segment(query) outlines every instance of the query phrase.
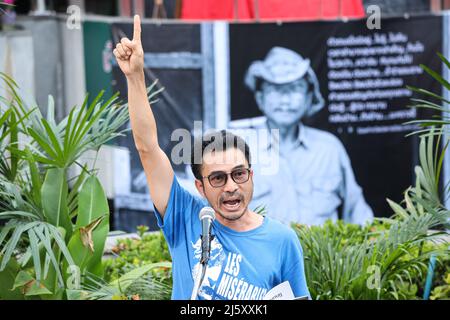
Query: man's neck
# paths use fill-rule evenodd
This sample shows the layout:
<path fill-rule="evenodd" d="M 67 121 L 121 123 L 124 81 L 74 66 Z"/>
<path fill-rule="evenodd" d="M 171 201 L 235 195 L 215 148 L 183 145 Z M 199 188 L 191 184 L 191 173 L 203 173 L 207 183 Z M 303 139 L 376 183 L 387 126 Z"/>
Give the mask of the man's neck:
<path fill-rule="evenodd" d="M 275 128 L 279 130 L 279 147 L 281 152 L 288 152 L 295 148 L 298 139 L 300 127 L 299 124 L 295 124 L 288 127 L 278 127 L 269 121 L 267 123 L 269 129 Z"/>
<path fill-rule="evenodd" d="M 280 127 L 269 121 L 267 123 L 269 129 L 278 129 L 281 142 L 293 141 L 297 140 L 298 135 L 299 125 L 298 123 L 287 127 Z"/>
<path fill-rule="evenodd" d="M 216 219 L 223 225 L 235 231 L 239 232 L 243 232 L 252 230 L 258 227 L 262 224 L 264 217 L 252 211 L 247 209 L 246 213 L 243 214 L 239 219 L 235 220 L 229 220 L 224 218 L 218 214 L 216 215 Z"/>

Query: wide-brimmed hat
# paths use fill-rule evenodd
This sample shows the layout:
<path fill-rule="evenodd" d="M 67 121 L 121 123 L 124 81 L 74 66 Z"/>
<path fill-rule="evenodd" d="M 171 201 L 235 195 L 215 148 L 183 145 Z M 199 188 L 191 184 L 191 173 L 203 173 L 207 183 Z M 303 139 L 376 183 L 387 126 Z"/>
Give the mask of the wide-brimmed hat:
<path fill-rule="evenodd" d="M 257 90 L 258 81 L 263 80 L 275 84 L 286 84 L 295 81 L 304 77 L 313 85 L 313 102 L 310 110 L 308 110 L 306 115 L 310 116 L 321 109 L 324 105 L 324 101 L 320 91 L 318 80 L 310 64 L 310 60 L 302 57 L 301 55 L 294 51 L 283 47 L 273 47 L 267 54 L 264 60 L 258 60 L 253 62 L 248 69 L 245 76 L 245 83 L 249 89 L 253 91 Z"/>

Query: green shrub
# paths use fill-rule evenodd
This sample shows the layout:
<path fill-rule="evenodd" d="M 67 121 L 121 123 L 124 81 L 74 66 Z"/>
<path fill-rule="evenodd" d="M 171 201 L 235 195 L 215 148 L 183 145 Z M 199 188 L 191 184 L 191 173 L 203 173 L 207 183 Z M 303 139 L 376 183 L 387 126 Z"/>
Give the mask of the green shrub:
<path fill-rule="evenodd" d="M 439 253 L 435 273 L 435 281 L 432 286 L 433 289 L 440 284 L 439 280 L 450 265 L 448 254 L 447 244 L 437 244 L 430 241 L 420 242 L 427 237 L 421 234 L 405 241 L 396 241 L 394 235 L 401 237 L 404 232 L 405 223 L 394 222 L 393 226 L 381 220 L 377 220 L 373 223 L 362 227 L 358 225 L 347 224 L 341 221 L 335 222 L 328 221 L 322 226 L 306 226 L 298 224 L 291 225 L 299 237 L 303 247 L 307 282 L 313 299 L 422 299 L 429 259 L 432 253 Z"/>
<path fill-rule="evenodd" d="M 428 258 L 432 252 L 443 252 L 448 244 L 436 244 L 426 241 L 423 245 L 411 244 L 400 249 L 384 245 L 389 236 L 391 226 L 388 222 L 381 220 L 376 221 L 363 227 L 358 225 L 344 223 L 343 221 L 327 221 L 324 225 L 309 227 L 295 223 L 293 227 L 299 236 L 303 246 L 304 251 L 307 282 L 314 299 L 422 299 L 426 275 Z M 116 257 L 104 259 L 105 271 L 105 280 L 111 281 L 136 268 L 152 263 L 171 261 L 170 254 L 162 232 L 158 232 L 145 235 L 140 239 L 125 239 L 119 240 L 113 251 Z M 450 270 L 450 261 L 447 256 L 442 256 L 436 265 L 435 274 L 431 299 L 445 299 L 450 297 L 449 286 L 443 279 L 446 270 Z M 372 264 L 357 263 L 375 259 L 372 265 L 379 265 L 384 273 L 380 275 L 387 278 L 381 282 L 380 290 L 370 289 L 366 286 L 371 274 L 364 268 Z M 155 268 L 146 276 L 170 288 L 172 284 L 171 269 L 165 268 Z M 137 295 L 144 299 L 146 295 L 130 286 L 129 296 Z M 379 248 L 378 256 L 373 248 Z M 168 293 L 164 298 L 171 298 Z"/>
<path fill-rule="evenodd" d="M 127 106 L 118 101 L 118 93 L 105 102 L 102 91 L 89 106 L 86 98 L 82 105 L 72 108 L 68 116 L 58 122 L 55 116 L 55 103 L 50 95 L 45 118 L 35 102 L 22 100 L 17 84 L 8 76 L 0 71 L 0 84 L 6 91 L 6 96 L 0 96 L 0 223 L 5 224 L 0 231 L 0 283 L 5 284 L 0 287 L 0 299 L 64 299 L 72 277 L 81 280 L 84 274 L 91 273 L 101 277 L 103 273 L 101 259 L 109 227 L 109 209 L 106 196 L 94 170 L 79 161 L 80 156 L 91 150 L 97 152 L 103 144 L 123 134 L 122 127 L 129 118 Z M 82 171 L 77 177 L 70 178 L 69 170 L 78 165 Z M 25 144 L 18 139 L 21 135 L 28 138 Z M 72 189 L 68 187 L 73 182 Z"/>
<path fill-rule="evenodd" d="M 450 260 L 448 257 L 445 264 L 441 264 L 437 269 L 436 274 L 438 275 L 435 280 L 434 287 L 431 293 L 430 298 L 432 300 L 450 300 Z"/>
<path fill-rule="evenodd" d="M 115 280 L 124 274 L 138 267 L 140 267 L 150 263 L 155 263 L 167 261 L 171 261 L 171 257 L 169 252 L 168 247 L 162 232 L 157 232 L 144 235 L 141 239 L 134 239 L 128 238 L 119 240 L 113 250 L 115 257 L 104 259 L 105 273 L 105 281 L 109 282 Z M 151 270 L 151 276 L 163 283 L 171 286 L 172 282 L 171 269 L 159 268 Z"/>

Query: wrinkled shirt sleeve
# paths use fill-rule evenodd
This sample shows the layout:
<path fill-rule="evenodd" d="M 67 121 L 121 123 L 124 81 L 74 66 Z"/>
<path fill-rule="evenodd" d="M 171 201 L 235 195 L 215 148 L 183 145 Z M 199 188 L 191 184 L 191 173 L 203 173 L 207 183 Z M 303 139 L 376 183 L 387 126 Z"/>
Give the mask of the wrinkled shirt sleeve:
<path fill-rule="evenodd" d="M 289 239 L 285 245 L 285 249 L 284 250 L 288 258 L 282 268 L 283 275 L 282 276 L 282 281 L 287 281 L 289 282 L 295 297 L 299 297 L 306 296 L 311 300 L 311 296 L 307 286 L 304 263 L 303 250 L 300 241 L 292 229 Z"/>

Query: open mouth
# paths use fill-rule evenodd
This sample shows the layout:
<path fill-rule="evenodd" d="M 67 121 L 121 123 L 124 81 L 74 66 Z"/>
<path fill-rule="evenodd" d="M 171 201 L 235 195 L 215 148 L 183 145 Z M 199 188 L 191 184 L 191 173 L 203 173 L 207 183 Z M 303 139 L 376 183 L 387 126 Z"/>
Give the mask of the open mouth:
<path fill-rule="evenodd" d="M 231 200 L 226 200 L 222 202 L 224 208 L 228 210 L 229 211 L 233 211 L 239 208 L 241 203 L 241 200 L 239 199 L 233 199 Z"/>
<path fill-rule="evenodd" d="M 285 113 L 290 114 L 296 112 L 296 110 L 292 110 L 288 109 L 290 110 L 284 109 L 276 109 L 275 112 L 280 113 Z"/>

